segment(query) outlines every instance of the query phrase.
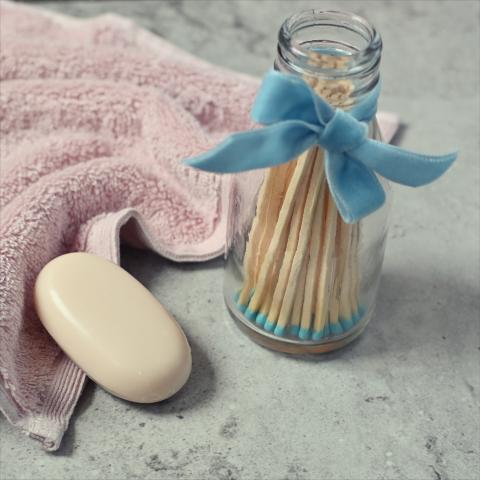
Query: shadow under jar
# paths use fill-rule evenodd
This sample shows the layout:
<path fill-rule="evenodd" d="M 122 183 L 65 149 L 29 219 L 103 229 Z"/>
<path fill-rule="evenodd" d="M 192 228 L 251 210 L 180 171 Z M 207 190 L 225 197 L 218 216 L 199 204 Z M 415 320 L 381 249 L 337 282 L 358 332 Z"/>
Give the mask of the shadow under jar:
<path fill-rule="evenodd" d="M 292 161 L 266 170 L 262 184 L 252 196 L 251 174 L 236 177 L 230 229 L 232 239 L 227 256 L 224 290 L 226 304 L 232 317 L 246 334 L 262 346 L 288 353 L 322 353 L 337 349 L 349 343 L 363 331 L 372 315 L 380 277 L 387 231 L 387 218 L 390 201 L 390 187 L 383 178 L 379 178 L 388 198 L 383 207 L 356 223 L 347 225 L 340 216 L 330 193 L 323 166 L 324 151 L 321 146 L 314 146 Z M 300 76 L 322 97 L 333 106 L 347 111 L 372 92 L 379 81 L 379 68 L 382 43 L 377 32 L 365 19 L 349 13 L 311 10 L 294 15 L 286 20 L 279 31 L 278 52 L 275 69 Z M 369 122 L 369 137 L 381 141 L 377 120 Z"/>

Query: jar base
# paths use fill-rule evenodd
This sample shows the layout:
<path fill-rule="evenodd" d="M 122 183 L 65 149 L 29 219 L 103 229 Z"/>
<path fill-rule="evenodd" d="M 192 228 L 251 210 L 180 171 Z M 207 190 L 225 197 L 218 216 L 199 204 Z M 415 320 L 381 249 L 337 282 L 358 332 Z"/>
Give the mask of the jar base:
<path fill-rule="evenodd" d="M 347 345 L 357 338 L 363 331 L 369 322 L 372 313 L 371 311 L 365 312 L 360 321 L 352 328 L 343 334 L 324 339 L 322 342 L 297 340 L 286 337 L 279 337 L 264 330 L 251 321 L 246 318 L 238 308 L 235 302 L 226 293 L 225 302 L 229 313 L 241 331 L 256 343 L 268 349 L 283 353 L 299 355 L 304 354 L 319 354 L 331 352 L 339 349 Z"/>

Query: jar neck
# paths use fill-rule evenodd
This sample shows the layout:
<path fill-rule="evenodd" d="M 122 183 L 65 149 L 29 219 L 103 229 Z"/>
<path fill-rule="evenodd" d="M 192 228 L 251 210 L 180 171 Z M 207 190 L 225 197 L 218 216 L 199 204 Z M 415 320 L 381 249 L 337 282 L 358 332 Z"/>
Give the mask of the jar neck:
<path fill-rule="evenodd" d="M 314 88 L 316 92 L 334 106 L 348 108 L 356 104 L 372 91 L 379 81 L 379 68 L 381 56 L 382 42 L 378 32 L 364 19 L 351 13 L 331 11 L 308 10 L 289 17 L 281 27 L 278 37 L 278 54 L 275 63 L 275 68 L 281 71 L 301 76 Z"/>

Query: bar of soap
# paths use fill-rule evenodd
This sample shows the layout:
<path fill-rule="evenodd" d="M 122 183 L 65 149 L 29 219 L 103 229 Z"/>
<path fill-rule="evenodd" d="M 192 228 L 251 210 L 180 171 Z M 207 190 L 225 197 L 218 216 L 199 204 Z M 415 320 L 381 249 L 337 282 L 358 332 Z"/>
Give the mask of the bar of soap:
<path fill-rule="evenodd" d="M 145 287 L 121 267 L 97 256 L 85 253 L 71 253 L 56 258 L 47 264 L 38 275 L 35 286 L 34 296 L 37 313 L 48 332 L 68 356 L 93 380 L 109 392 L 119 397 L 133 402 L 150 403 L 165 399 L 176 393 L 187 382 L 191 369 L 191 351 L 185 335 L 174 319 Z"/>

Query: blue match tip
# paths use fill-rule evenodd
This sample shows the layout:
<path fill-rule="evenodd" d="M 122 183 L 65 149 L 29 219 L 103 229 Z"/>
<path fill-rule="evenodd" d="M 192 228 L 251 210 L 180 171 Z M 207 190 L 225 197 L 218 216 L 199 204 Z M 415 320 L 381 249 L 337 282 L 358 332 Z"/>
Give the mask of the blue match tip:
<path fill-rule="evenodd" d="M 364 307 L 360 306 L 359 305 L 359 309 L 354 314 L 352 319 L 354 323 L 355 324 L 359 322 L 362 318 L 365 312 L 365 311 Z"/>
<path fill-rule="evenodd" d="M 323 329 L 317 332 L 313 332 L 312 336 L 312 340 L 321 340 L 319 339 L 323 338 L 323 331 L 324 331 Z"/>
<path fill-rule="evenodd" d="M 244 313 L 245 313 L 245 315 L 248 319 L 253 321 L 255 318 L 257 313 L 253 311 L 249 308 L 247 308 Z"/>
<path fill-rule="evenodd" d="M 234 296 L 234 300 L 238 307 L 241 312 L 244 313 L 247 308 L 247 306 L 240 303 L 239 304 L 240 292 L 239 290 Z"/>
<path fill-rule="evenodd" d="M 300 339 L 305 340 L 309 339 L 311 335 L 311 330 L 308 328 L 300 328 L 299 333 L 299 335 L 298 335 Z"/>
<path fill-rule="evenodd" d="M 267 320 L 264 325 L 263 328 L 267 331 L 274 331 L 275 327 L 275 323 L 271 322 Z"/>
<path fill-rule="evenodd" d="M 293 336 L 298 336 L 299 332 L 299 326 L 290 326 L 289 329 L 289 334 Z"/>
<path fill-rule="evenodd" d="M 355 325 L 354 316 L 352 316 L 352 317 L 348 319 L 344 318 L 340 318 L 340 322 L 342 326 L 344 331 L 348 331 L 350 329 Z"/>
<path fill-rule="evenodd" d="M 285 327 L 277 325 L 275 328 L 274 333 L 275 335 L 279 336 L 283 336 L 285 332 Z"/>
<path fill-rule="evenodd" d="M 323 329 L 315 332 L 313 332 L 312 339 L 315 340 L 319 340 L 323 338 L 327 337 L 330 335 L 330 331 L 329 326 L 330 325 L 326 324 Z"/>
<path fill-rule="evenodd" d="M 343 333 L 343 329 L 341 324 L 338 322 L 333 322 L 335 323 L 330 323 L 330 333 L 334 335 L 340 334 Z"/>
<path fill-rule="evenodd" d="M 267 316 L 264 314 L 261 313 L 257 315 L 256 320 L 256 324 L 262 327 L 263 327 L 267 320 Z"/>
<path fill-rule="evenodd" d="M 328 323 L 324 326 L 323 331 L 323 336 L 326 337 L 330 335 L 331 333 L 329 324 Z"/>

